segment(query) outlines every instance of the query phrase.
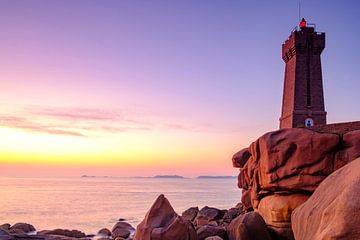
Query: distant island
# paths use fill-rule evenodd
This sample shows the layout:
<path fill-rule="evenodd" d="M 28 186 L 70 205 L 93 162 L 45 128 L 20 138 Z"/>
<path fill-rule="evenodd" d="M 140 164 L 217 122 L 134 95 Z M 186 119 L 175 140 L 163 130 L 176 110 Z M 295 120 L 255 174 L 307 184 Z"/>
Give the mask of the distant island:
<path fill-rule="evenodd" d="M 182 179 L 185 177 L 178 175 L 157 175 L 152 178 L 173 178 L 178 179 Z"/>
<path fill-rule="evenodd" d="M 237 178 L 236 176 L 198 176 L 197 179 L 228 179 Z"/>

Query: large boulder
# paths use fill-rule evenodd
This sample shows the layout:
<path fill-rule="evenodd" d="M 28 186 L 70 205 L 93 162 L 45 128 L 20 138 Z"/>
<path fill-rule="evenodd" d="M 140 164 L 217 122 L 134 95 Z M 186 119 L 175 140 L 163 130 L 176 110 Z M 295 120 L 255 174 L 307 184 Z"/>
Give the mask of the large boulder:
<path fill-rule="evenodd" d="M 161 194 L 156 200 L 150 209 L 147 213 L 143 221 L 137 226 L 135 235 L 133 240 L 155 240 L 159 239 L 164 240 L 197 240 L 196 232 L 191 223 L 191 222 L 185 220 L 180 216 L 178 216 L 172 207 L 167 199 Z"/>
<path fill-rule="evenodd" d="M 327 239 L 359 239 L 360 233 L 360 217 L 360 202 L 360 158 L 357 159 L 336 171 L 325 179 L 306 202 L 294 210 L 292 217 L 292 227 L 296 240 L 303 240 L 314 239 L 318 240 Z"/>
<path fill-rule="evenodd" d="M 239 216 L 232 221 L 227 227 L 227 231 L 229 240 L 272 240 L 267 230 L 265 222 L 261 216 L 256 212 L 250 212 Z"/>
<path fill-rule="evenodd" d="M 258 207 L 258 213 L 262 216 L 268 227 L 271 233 L 278 239 L 293 239 L 293 234 L 291 228 L 291 215 L 293 210 L 307 200 L 309 196 L 301 194 L 282 195 L 278 194 L 275 194 L 262 198 Z"/>
<path fill-rule="evenodd" d="M 352 131 L 347 133 L 343 135 L 342 142 L 342 146 L 341 150 L 336 153 L 335 160 L 335 165 L 334 167 L 336 171 L 338 169 L 355 159 L 359 157 L 360 157 L 360 130 L 355 130 L 357 131 Z"/>
<path fill-rule="evenodd" d="M 276 191 L 288 190 L 293 191 L 314 191 L 321 181 L 333 171 L 334 150 L 340 141 L 340 137 L 335 134 L 318 133 L 310 130 L 294 128 L 295 129 L 284 129 L 268 133 L 259 138 L 257 141 L 250 146 L 250 151 L 255 162 L 258 163 L 259 175 L 259 182 L 261 189 Z"/>

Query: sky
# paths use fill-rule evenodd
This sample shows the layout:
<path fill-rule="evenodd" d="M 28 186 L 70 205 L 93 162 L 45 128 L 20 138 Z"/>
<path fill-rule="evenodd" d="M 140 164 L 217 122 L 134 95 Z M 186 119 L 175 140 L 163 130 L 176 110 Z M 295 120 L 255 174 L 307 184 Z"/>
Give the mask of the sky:
<path fill-rule="evenodd" d="M 77 176 L 84 175 L 133 176 L 150 176 L 158 174 L 178 174 L 186 176 L 209 175 L 237 175 L 237 169 L 232 168 L 231 156 L 266 132 L 278 129 L 283 85 L 284 63 L 281 58 L 281 46 L 298 22 L 298 1 L 281 0 L 275 1 L 226 1 L 208 0 L 154 1 L 36 0 L 0 0 L 0 176 Z M 317 32 L 326 32 L 326 47 L 321 56 L 328 123 L 360 120 L 359 78 L 360 32 L 359 1 L 302 0 L 301 5 L 301 16 L 311 23 L 315 23 Z"/>

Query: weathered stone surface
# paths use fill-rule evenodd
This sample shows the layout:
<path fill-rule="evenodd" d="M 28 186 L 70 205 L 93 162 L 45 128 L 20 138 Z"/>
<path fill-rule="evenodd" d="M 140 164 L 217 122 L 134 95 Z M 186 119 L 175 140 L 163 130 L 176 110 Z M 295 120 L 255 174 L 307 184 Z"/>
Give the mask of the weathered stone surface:
<path fill-rule="evenodd" d="M 359 239 L 360 233 L 360 217 L 360 202 L 360 157 L 353 161 L 342 168 L 336 171 L 324 180 L 309 199 L 303 204 L 294 210 L 292 217 L 292 227 L 296 240 L 315 239 L 319 240 L 326 239 Z"/>
<path fill-rule="evenodd" d="M 340 168 L 355 159 L 359 157 L 360 157 L 360 130 L 355 130 L 357 131 L 352 131 L 347 133 L 343 135 L 342 144 L 342 149 L 336 153 L 334 170 L 336 170 Z"/>
<path fill-rule="evenodd" d="M 197 236 L 195 230 L 190 222 L 185 220 L 180 216 L 177 215 L 167 199 L 161 194 L 156 200 L 150 209 L 147 213 L 143 221 L 137 226 L 135 235 L 133 240 L 152 240 L 156 239 L 167 240 L 196 240 Z"/>
<path fill-rule="evenodd" d="M 273 191 L 289 190 L 293 191 L 297 190 L 302 191 L 314 191 L 322 180 L 333 171 L 334 150 L 340 141 L 340 136 L 333 134 L 322 134 L 306 129 L 298 129 L 284 129 L 268 133 L 259 138 L 257 141 L 250 146 L 250 151 L 254 160 L 259 166 L 259 182 L 261 188 Z"/>
<path fill-rule="evenodd" d="M 56 229 L 52 230 L 45 230 L 38 232 L 39 234 L 46 235 L 56 235 L 69 237 L 76 238 L 82 238 L 86 237 L 86 234 L 80 231 L 76 230 L 59 229 Z"/>
<path fill-rule="evenodd" d="M 248 148 L 245 148 L 236 153 L 232 158 L 232 162 L 234 167 L 236 168 L 240 168 L 244 167 L 244 166 L 248 160 L 251 156 L 251 153 L 250 153 Z"/>
<path fill-rule="evenodd" d="M 186 210 L 182 213 L 182 217 L 186 220 L 191 221 L 193 221 L 197 215 L 199 211 L 199 208 L 197 207 L 192 207 Z"/>
<path fill-rule="evenodd" d="M 117 222 L 113 227 L 111 233 L 113 239 L 117 238 L 118 237 L 127 238 L 130 236 L 131 232 L 134 232 L 135 230 L 129 223 L 121 221 L 122 222 Z"/>
<path fill-rule="evenodd" d="M 106 228 L 102 228 L 104 229 L 100 229 L 98 232 L 98 235 L 111 236 L 112 234 L 110 230 Z"/>
<path fill-rule="evenodd" d="M 226 228 L 219 226 L 208 225 L 204 225 L 197 229 L 198 240 L 203 240 L 207 238 L 208 237 L 214 236 L 218 236 L 224 239 L 227 238 Z"/>
<path fill-rule="evenodd" d="M 302 194 L 281 195 L 275 194 L 261 199 L 258 209 L 259 214 L 262 216 L 266 224 L 276 227 L 283 228 L 291 228 L 291 215 L 293 210 L 300 205 L 306 201 L 310 197 Z"/>
<path fill-rule="evenodd" d="M 36 231 L 36 230 L 33 225 L 25 223 L 17 223 L 10 227 L 10 230 L 21 230 L 26 233 L 32 232 Z"/>
<path fill-rule="evenodd" d="M 250 212 L 239 216 L 236 218 L 228 225 L 227 230 L 229 240 L 271 240 L 270 236 L 267 230 L 265 222 L 261 216 L 256 212 Z"/>
<path fill-rule="evenodd" d="M 228 211 L 226 211 L 222 219 L 223 222 L 225 223 L 229 223 L 234 219 L 241 214 L 245 213 L 245 211 L 243 205 L 241 205 L 243 204 L 239 205 L 239 207 L 230 208 Z"/>
<path fill-rule="evenodd" d="M 251 203 L 251 195 L 249 190 L 247 190 L 243 189 L 242 191 L 241 202 L 243 203 L 245 211 L 252 211 L 253 209 L 253 207 Z"/>
<path fill-rule="evenodd" d="M 205 225 L 212 221 L 217 220 L 219 220 L 224 216 L 225 212 L 224 210 L 220 210 L 216 208 L 205 206 L 199 211 L 195 220 L 197 226 L 200 226 Z"/>
<path fill-rule="evenodd" d="M 194 228 L 185 220 L 180 216 L 176 216 L 176 218 L 171 221 L 167 226 L 154 229 L 151 234 L 151 240 L 180 240 L 197 239 L 197 236 Z"/>

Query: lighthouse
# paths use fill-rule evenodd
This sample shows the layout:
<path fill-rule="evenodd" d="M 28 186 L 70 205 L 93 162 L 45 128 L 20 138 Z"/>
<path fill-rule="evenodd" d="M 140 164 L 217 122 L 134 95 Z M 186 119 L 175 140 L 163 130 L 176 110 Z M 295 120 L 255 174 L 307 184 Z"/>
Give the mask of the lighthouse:
<path fill-rule="evenodd" d="M 280 120 L 280 129 L 285 128 L 308 127 L 319 125 L 326 124 L 326 113 L 324 103 L 324 96 L 321 63 L 321 54 L 325 47 L 325 33 L 316 32 L 314 25 L 308 24 L 303 17 L 300 23 L 299 28 L 292 31 L 291 35 L 282 45 L 282 58 L 285 63 L 284 86 L 283 91 L 282 110 Z"/>

